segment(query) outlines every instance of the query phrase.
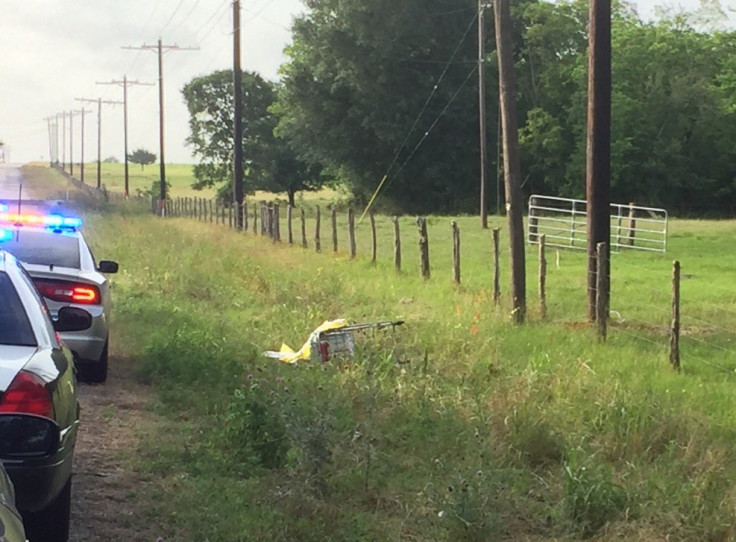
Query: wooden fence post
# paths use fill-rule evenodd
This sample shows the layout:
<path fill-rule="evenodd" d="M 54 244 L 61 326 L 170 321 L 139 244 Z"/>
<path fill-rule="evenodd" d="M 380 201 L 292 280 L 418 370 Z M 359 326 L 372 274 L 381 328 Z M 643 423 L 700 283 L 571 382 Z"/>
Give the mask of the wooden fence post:
<path fill-rule="evenodd" d="M 316 212 L 315 235 L 315 252 L 321 252 L 320 228 L 321 224 L 321 211 L 319 206 L 316 206 Z"/>
<path fill-rule="evenodd" d="M 394 265 L 397 272 L 401 272 L 402 259 L 401 248 L 401 243 L 399 223 L 399 216 L 393 216 L 392 220 L 394 228 Z"/>
<path fill-rule="evenodd" d="M 630 201 L 629 206 L 629 221 L 628 246 L 634 246 L 635 240 L 636 219 L 635 216 L 635 207 L 634 209 L 635 203 Z"/>
<path fill-rule="evenodd" d="M 269 238 L 273 241 L 275 241 L 274 218 L 274 206 L 272 202 L 269 202 L 267 206 L 267 214 L 268 226 L 267 231 Z"/>
<path fill-rule="evenodd" d="M 375 218 L 373 211 L 369 212 L 369 216 L 371 227 L 371 263 L 375 263 L 377 259 L 377 238 Z"/>
<path fill-rule="evenodd" d="M 451 225 L 452 227 L 453 253 L 453 280 L 456 284 L 460 284 L 461 280 L 460 273 L 460 232 L 456 221 L 452 221 Z"/>
<path fill-rule="evenodd" d="M 279 243 L 281 242 L 280 229 L 280 206 L 278 203 L 274 203 L 272 207 L 273 211 L 272 215 L 273 227 L 273 240 Z"/>
<path fill-rule="evenodd" d="M 215 223 L 218 224 L 220 223 L 220 200 L 218 197 L 215 201 Z"/>
<path fill-rule="evenodd" d="M 287 206 L 287 228 L 288 244 L 292 245 L 293 243 L 292 219 L 292 215 L 293 209 L 289 203 Z"/>
<path fill-rule="evenodd" d="M 260 203 L 260 223 L 261 221 L 260 232 L 261 236 L 266 236 L 268 233 L 268 208 L 266 202 L 262 201 Z"/>
<path fill-rule="evenodd" d="M 234 225 L 233 214 L 233 206 L 234 202 L 230 202 L 230 205 L 227 206 L 228 222 L 228 226 L 231 230 L 232 229 Z"/>
<path fill-rule="evenodd" d="M 349 247 L 349 256 L 351 260 L 355 259 L 356 255 L 355 223 L 354 222 L 354 211 L 350 206 L 348 209 L 348 225 Z"/>
<path fill-rule="evenodd" d="M 253 208 L 253 233 L 254 235 L 258 235 L 258 204 L 254 201 Z"/>
<path fill-rule="evenodd" d="M 680 351 L 679 347 L 680 331 L 680 285 L 681 269 L 679 261 L 674 261 L 673 266 L 672 289 L 672 317 L 670 333 L 670 352 L 669 356 L 672 367 L 679 372 L 681 367 L 680 362 Z"/>
<path fill-rule="evenodd" d="M 333 204 L 331 207 L 331 218 L 332 234 L 333 248 L 333 252 L 338 252 L 338 242 L 337 223 L 337 219 L 336 206 Z"/>
<path fill-rule="evenodd" d="M 249 226 L 248 223 L 248 206 L 246 201 L 244 201 L 241 209 L 242 215 L 243 231 L 247 231 Z"/>
<path fill-rule="evenodd" d="M 547 315 L 546 292 L 546 274 L 547 270 L 546 251 L 546 235 L 544 234 L 538 237 L 539 241 L 539 274 L 538 279 L 540 302 L 540 315 L 542 319 L 546 319 Z"/>
<path fill-rule="evenodd" d="M 305 210 L 303 205 L 300 210 L 301 225 L 302 247 L 307 249 L 308 243 L 307 245 L 306 228 L 306 223 Z"/>
<path fill-rule="evenodd" d="M 607 335 L 608 305 L 608 289 L 607 285 L 608 281 L 607 271 L 608 267 L 608 256 L 607 245 L 605 242 L 597 243 L 596 266 L 596 296 L 595 300 L 596 306 L 596 317 L 598 332 L 598 337 L 600 341 L 605 342 Z"/>
<path fill-rule="evenodd" d="M 493 271 L 493 296 L 494 304 L 497 305 L 500 303 L 500 255 L 499 251 L 500 229 L 495 227 L 492 233 Z"/>
<path fill-rule="evenodd" d="M 417 223 L 419 230 L 420 265 L 422 278 L 426 279 L 430 278 L 429 247 L 427 228 L 426 221 L 427 223 L 426 217 L 417 217 Z"/>

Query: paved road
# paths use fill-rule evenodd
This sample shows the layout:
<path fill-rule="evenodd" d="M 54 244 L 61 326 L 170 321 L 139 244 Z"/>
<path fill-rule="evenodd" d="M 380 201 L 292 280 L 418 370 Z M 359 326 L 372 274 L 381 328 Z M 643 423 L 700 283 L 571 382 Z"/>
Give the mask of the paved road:
<path fill-rule="evenodd" d="M 22 199 L 33 199 L 22 186 L 23 177 L 19 166 L 10 164 L 0 164 L 0 200 L 17 200 L 22 190 Z"/>

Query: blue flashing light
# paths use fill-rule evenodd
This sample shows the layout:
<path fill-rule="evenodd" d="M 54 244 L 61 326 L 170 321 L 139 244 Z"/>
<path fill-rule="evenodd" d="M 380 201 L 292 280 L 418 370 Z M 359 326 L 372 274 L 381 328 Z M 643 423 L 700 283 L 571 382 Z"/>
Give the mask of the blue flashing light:
<path fill-rule="evenodd" d="M 5 204 L 0 203 L 0 212 L 5 212 L 9 209 L 7 205 Z"/>
<path fill-rule="evenodd" d="M 1 229 L 0 230 L 0 242 L 8 241 L 8 240 L 12 239 L 13 236 L 13 232 L 9 230 Z"/>

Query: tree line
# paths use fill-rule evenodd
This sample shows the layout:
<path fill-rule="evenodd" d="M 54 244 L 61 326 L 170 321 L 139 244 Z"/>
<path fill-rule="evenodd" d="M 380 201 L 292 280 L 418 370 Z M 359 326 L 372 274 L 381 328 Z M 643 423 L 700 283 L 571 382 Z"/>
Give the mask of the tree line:
<path fill-rule="evenodd" d="M 245 188 L 285 192 L 293 205 L 295 191 L 336 183 L 348 185 L 357 203 L 365 204 L 377 193 L 377 205 L 388 212 L 477 212 L 480 171 L 477 82 L 478 0 L 306 0 L 306 12 L 295 20 L 279 82 L 269 82 L 256 73 L 243 73 Z M 664 207 L 677 214 L 732 214 L 736 197 L 736 178 L 733 165 L 736 152 L 736 81 L 735 32 L 714 29 L 724 16 L 713 1 L 697 12 L 664 15 L 654 22 L 644 22 L 630 5 L 615 1 L 612 8 L 612 58 L 611 201 Z M 587 83 L 587 1 L 580 0 L 550 3 L 533 0 L 512 0 L 512 10 L 523 193 L 584 198 Z M 199 163 L 195 167 L 196 186 L 217 186 L 228 192 L 232 169 L 232 71 L 226 70 L 193 79 L 182 90 L 190 115 L 189 143 Z M 486 10 L 487 56 L 480 65 L 486 72 L 487 134 L 491 174 L 486 203 L 490 210 L 503 205 L 503 191 L 495 187 L 502 166 L 498 151 L 498 84 L 492 8 Z"/>

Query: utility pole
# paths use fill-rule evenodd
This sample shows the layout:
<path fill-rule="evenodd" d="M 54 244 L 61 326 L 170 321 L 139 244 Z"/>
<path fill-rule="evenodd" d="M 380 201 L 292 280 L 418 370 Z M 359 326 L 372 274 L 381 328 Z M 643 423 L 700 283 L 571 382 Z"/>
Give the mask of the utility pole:
<path fill-rule="evenodd" d="M 242 143 L 243 135 L 242 112 L 243 106 L 241 62 L 240 53 L 240 0 L 233 0 L 233 12 L 234 60 L 233 66 L 234 88 L 234 153 L 233 176 L 233 193 L 236 212 L 235 228 L 241 230 L 243 226 L 242 213 L 244 193 L 243 178 L 243 148 Z"/>
<path fill-rule="evenodd" d="M 479 124 L 480 146 L 480 215 L 482 228 L 487 229 L 488 227 L 486 194 L 487 180 L 487 147 L 486 104 L 485 65 L 485 42 L 486 36 L 484 10 L 485 10 L 484 0 L 478 0 L 478 59 L 479 65 L 478 69 L 479 79 Z"/>
<path fill-rule="evenodd" d="M 43 119 L 47 122 L 47 126 L 49 141 L 49 161 L 50 167 L 53 166 L 53 158 L 54 154 L 53 143 L 53 131 L 51 121 L 52 117 L 50 116 Z"/>
<path fill-rule="evenodd" d="M 162 40 L 159 38 L 157 45 L 143 45 L 139 47 L 123 46 L 122 49 L 139 50 L 152 50 L 157 51 L 158 59 L 159 113 L 159 129 L 160 135 L 159 140 L 160 146 L 159 150 L 160 158 L 160 212 L 163 216 L 166 207 L 165 202 L 167 197 L 166 188 L 164 129 L 164 99 L 163 54 L 170 51 L 199 50 L 199 47 L 180 47 L 177 45 L 162 45 Z"/>
<path fill-rule="evenodd" d="M 103 100 L 100 98 L 93 99 L 87 98 L 76 98 L 76 100 L 85 103 L 97 103 L 97 115 L 98 119 L 97 130 L 97 190 L 101 189 L 101 137 L 102 115 L 101 113 L 103 104 L 112 105 L 123 105 L 122 101 Z"/>
<path fill-rule="evenodd" d="M 587 231 L 588 273 L 587 281 L 588 295 L 588 320 L 593 323 L 596 319 L 597 272 L 603 272 L 610 277 L 610 262 L 603 269 L 597 271 L 597 244 L 606 242 L 606 249 L 610 255 L 610 136 L 611 112 L 611 7 L 610 0 L 590 0 L 589 14 L 588 97 L 586 167 Z M 606 263 L 611 261 L 606 256 Z"/>
<path fill-rule="evenodd" d="M 85 181 L 84 179 L 85 161 L 84 157 L 85 139 L 85 111 L 84 107 L 80 110 L 76 110 L 72 112 L 81 115 L 81 141 L 80 148 L 81 152 L 80 161 L 80 180 L 83 185 Z"/>
<path fill-rule="evenodd" d="M 113 80 L 109 82 L 97 82 L 97 84 L 118 85 L 123 87 L 124 126 L 124 194 L 127 199 L 129 196 L 129 170 L 128 147 L 128 115 L 127 90 L 129 86 L 139 85 L 144 86 L 152 86 L 154 83 L 145 83 L 137 81 L 129 81 L 126 74 L 122 80 Z"/>
<path fill-rule="evenodd" d="M 513 58 L 512 27 L 509 0 L 495 0 L 495 24 L 499 77 L 499 97 L 500 101 L 503 137 L 503 151 L 504 173 L 509 231 L 512 282 L 511 289 L 513 308 L 512 319 L 517 323 L 524 323 L 526 313 L 525 256 L 521 186 L 521 179 L 518 136 L 518 122 L 516 106 L 516 85 Z"/>
<path fill-rule="evenodd" d="M 61 112 L 62 118 L 62 171 L 65 171 L 66 165 L 66 112 Z"/>

